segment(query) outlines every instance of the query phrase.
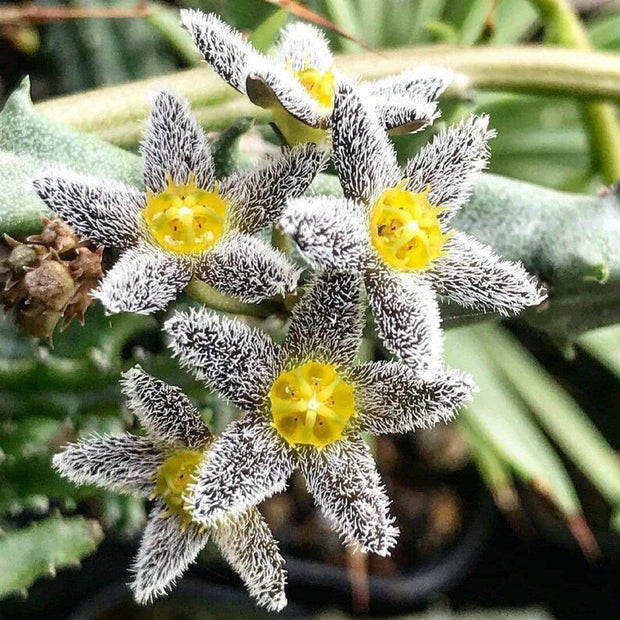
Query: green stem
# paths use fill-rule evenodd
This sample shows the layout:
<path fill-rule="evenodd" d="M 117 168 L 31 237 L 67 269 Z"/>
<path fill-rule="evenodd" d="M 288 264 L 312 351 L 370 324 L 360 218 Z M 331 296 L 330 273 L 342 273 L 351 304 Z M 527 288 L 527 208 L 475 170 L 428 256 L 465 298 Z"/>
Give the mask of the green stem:
<path fill-rule="evenodd" d="M 465 99 L 471 96 L 471 89 L 505 90 L 532 93 L 540 93 L 589 99 L 606 99 L 620 101 L 620 66 L 616 54 L 592 51 L 533 46 L 489 47 L 465 47 L 449 45 L 431 45 L 413 49 L 383 50 L 379 53 L 367 53 L 339 56 L 336 60 L 339 69 L 345 74 L 374 79 L 400 72 L 419 64 L 434 64 L 452 68 L 457 75 L 447 95 Z M 39 110 L 50 117 L 84 131 L 95 133 L 104 139 L 123 146 L 136 145 L 143 130 L 143 121 L 148 115 L 153 91 L 164 86 L 188 98 L 201 123 L 209 129 L 223 128 L 240 116 L 252 116 L 264 121 L 270 117 L 269 112 L 254 106 L 230 87 L 208 68 L 201 67 L 166 76 L 107 87 L 37 104 Z"/>
<path fill-rule="evenodd" d="M 290 256 L 291 250 L 291 241 L 288 235 L 277 228 L 275 226 L 272 231 L 271 242 L 274 248 L 278 249 L 286 255 L 287 257 Z"/>
<path fill-rule="evenodd" d="M 593 168 L 600 170 L 605 181 L 611 184 L 620 179 L 620 126 L 615 109 L 610 103 L 592 102 L 586 102 L 581 105 L 584 125 L 588 129 Z M 546 37 L 549 42 L 563 47 L 586 51 L 591 49 L 585 29 L 578 16 L 566 0 L 529 0 L 537 8 L 546 27 Z"/>
<path fill-rule="evenodd" d="M 150 23 L 153 27 L 176 51 L 186 62 L 193 66 L 199 65 L 202 60 L 202 56 L 194 44 L 191 37 L 187 31 L 180 26 L 179 19 L 179 15 L 178 10 L 158 3 L 152 5 L 152 9 L 146 17 L 146 21 Z"/>
<path fill-rule="evenodd" d="M 224 295 L 201 280 L 195 278 L 190 281 L 184 292 L 193 299 L 215 310 L 233 314 L 253 316 L 263 318 L 275 314 L 280 314 L 284 311 L 282 305 L 272 301 L 266 301 L 259 303 L 249 303 L 241 302 Z"/>

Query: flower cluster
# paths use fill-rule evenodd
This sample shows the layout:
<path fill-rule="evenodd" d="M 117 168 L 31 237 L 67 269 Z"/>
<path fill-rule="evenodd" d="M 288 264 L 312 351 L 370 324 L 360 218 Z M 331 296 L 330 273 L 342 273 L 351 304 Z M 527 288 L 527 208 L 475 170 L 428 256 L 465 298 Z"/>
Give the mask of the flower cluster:
<path fill-rule="evenodd" d="M 43 174 L 32 185 L 49 207 L 86 239 L 121 251 L 94 294 L 110 313 L 164 310 L 193 278 L 241 302 L 278 301 L 291 292 L 284 309 L 295 303 L 282 345 L 240 318 L 226 317 L 204 307 L 175 312 L 164 324 L 173 355 L 211 390 L 232 402 L 242 415 L 214 438 L 185 394 L 136 367 L 125 373 L 122 384 L 129 408 L 139 419 L 147 434 L 96 437 L 69 446 L 53 460 L 58 471 L 77 483 L 90 483 L 151 498 L 153 505 L 135 563 L 132 585 L 137 601 L 145 602 L 166 591 L 212 537 L 259 603 L 273 610 L 285 606 L 283 559 L 256 505 L 285 488 L 292 471 L 299 468 L 314 499 L 345 544 L 385 556 L 399 536 L 386 491 L 362 434 L 404 433 L 452 419 L 475 390 L 470 376 L 444 367 L 438 297 L 506 314 L 540 302 L 544 295 L 521 265 L 500 260 L 491 249 L 450 226 L 452 216 L 466 201 L 476 176 L 487 163 L 488 118 L 476 116 L 442 132 L 401 168 L 386 130 L 416 130 L 436 118 L 436 98 L 449 81 L 447 71 L 426 69 L 367 84 L 353 84 L 337 72 L 323 36 L 311 26 L 296 24 L 284 30 L 273 57 L 262 56 L 215 15 L 183 10 L 182 18 L 208 63 L 231 85 L 271 111 L 286 144 L 278 158 L 218 180 L 209 143 L 185 104 L 165 91 L 156 96 L 141 151 L 144 159 L 144 189 L 62 171 Z M 329 146 L 344 196 L 303 197 L 304 192 L 327 163 Z M 392 361 L 364 360 L 359 353 L 368 305 L 375 320 L 377 339 L 394 357 Z M 291 236 L 308 262 L 296 261 L 267 243 L 260 231 L 271 226 Z M 297 285 L 307 263 L 315 270 Z"/>

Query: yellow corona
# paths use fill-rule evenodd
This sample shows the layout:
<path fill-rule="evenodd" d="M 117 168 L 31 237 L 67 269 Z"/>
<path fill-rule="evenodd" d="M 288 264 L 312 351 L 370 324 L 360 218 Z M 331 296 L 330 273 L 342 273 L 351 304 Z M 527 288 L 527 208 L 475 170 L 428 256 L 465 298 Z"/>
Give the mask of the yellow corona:
<path fill-rule="evenodd" d="M 406 179 L 401 184 L 385 191 L 373 207 L 370 218 L 370 230 L 372 243 L 379 254 L 388 265 L 399 271 L 423 270 L 430 267 L 432 261 L 443 255 L 443 246 L 451 234 L 442 234 L 438 216 L 444 208 L 430 204 L 428 197 L 429 189 L 419 193 L 415 193 L 405 189 Z"/>
<path fill-rule="evenodd" d="M 342 379 L 333 366 L 317 362 L 308 362 L 289 371 L 281 373 L 273 384 L 269 393 L 273 420 L 272 425 L 291 446 L 306 444 L 321 448 L 335 441 L 345 438 L 343 431 L 347 423 L 355 414 L 354 394 L 353 387 Z"/>
<path fill-rule="evenodd" d="M 329 70 L 322 73 L 316 69 L 309 67 L 305 67 L 304 69 L 295 71 L 295 76 L 310 95 L 324 108 L 331 110 L 333 107 L 335 91 L 335 80 L 333 72 Z"/>
<path fill-rule="evenodd" d="M 168 251 L 184 254 L 198 254 L 212 247 L 223 234 L 226 221 L 227 203 L 219 195 L 217 185 L 212 192 L 198 188 L 192 175 L 187 184 L 175 184 L 168 176 L 166 188 L 160 193 L 156 194 L 147 191 L 147 205 L 143 213 L 149 232 L 158 245 Z"/>
<path fill-rule="evenodd" d="M 168 509 L 164 516 L 178 515 L 186 527 L 191 520 L 191 516 L 186 510 L 183 498 L 188 484 L 194 477 L 205 453 L 195 450 L 183 449 L 177 451 L 165 460 L 163 464 L 158 468 L 156 476 L 156 487 L 151 499 L 161 495 Z"/>

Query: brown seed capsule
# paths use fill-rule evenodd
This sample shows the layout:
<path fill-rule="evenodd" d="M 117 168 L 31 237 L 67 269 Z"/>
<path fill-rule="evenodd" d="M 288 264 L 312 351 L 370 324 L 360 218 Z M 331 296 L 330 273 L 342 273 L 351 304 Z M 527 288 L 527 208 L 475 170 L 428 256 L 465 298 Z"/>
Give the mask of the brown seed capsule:
<path fill-rule="evenodd" d="M 61 221 L 43 218 L 44 228 L 40 234 L 29 236 L 24 244 L 5 235 L 5 241 L 9 251 L 5 259 L 0 262 L 0 284 L 4 286 L 0 293 L 0 299 L 6 310 L 16 308 L 16 322 L 31 336 L 49 339 L 59 319 L 63 319 L 63 328 L 75 317 L 83 321 L 85 309 L 94 301 L 90 293 L 97 285 L 103 274 L 101 266 L 103 247 L 93 249 L 89 243 L 81 241 L 68 225 Z"/>

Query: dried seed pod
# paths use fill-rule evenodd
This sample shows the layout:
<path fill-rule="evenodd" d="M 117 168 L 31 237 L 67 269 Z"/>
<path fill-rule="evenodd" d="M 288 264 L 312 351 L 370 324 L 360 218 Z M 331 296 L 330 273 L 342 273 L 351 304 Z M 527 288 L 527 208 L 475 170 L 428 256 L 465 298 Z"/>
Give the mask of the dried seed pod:
<path fill-rule="evenodd" d="M 92 249 L 87 243 L 82 242 L 65 222 L 43 218 L 44 227 L 41 233 L 29 236 L 23 243 L 4 235 L 9 251 L 5 259 L 0 262 L 0 284 L 4 285 L 0 293 L 0 299 L 6 311 L 16 308 L 16 321 L 27 334 L 38 338 L 49 338 L 59 320 L 64 318 L 63 328 L 76 316 L 82 323 L 85 310 L 94 301 L 90 294 L 102 276 L 101 264 L 103 248 Z"/>

